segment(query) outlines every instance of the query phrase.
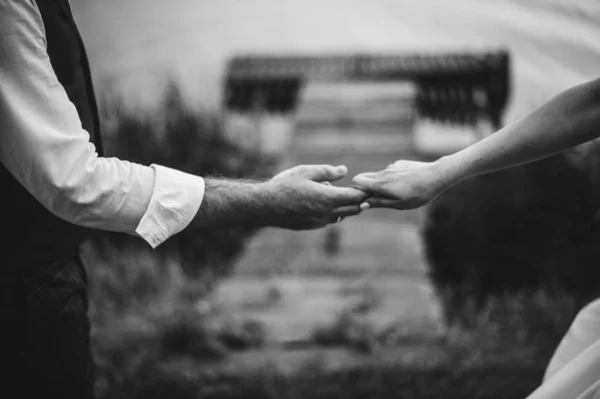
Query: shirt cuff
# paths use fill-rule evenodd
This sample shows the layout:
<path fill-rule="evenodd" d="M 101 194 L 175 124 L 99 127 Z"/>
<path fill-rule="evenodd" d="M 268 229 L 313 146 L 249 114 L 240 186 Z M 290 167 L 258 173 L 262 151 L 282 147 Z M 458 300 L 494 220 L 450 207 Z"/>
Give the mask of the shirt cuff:
<path fill-rule="evenodd" d="M 150 166 L 155 170 L 154 186 L 150 202 L 146 211 L 136 229 L 136 233 L 155 248 L 172 236 L 187 227 L 197 213 L 204 197 L 205 189 L 204 179 L 200 177 L 162 166 L 154 164 Z"/>

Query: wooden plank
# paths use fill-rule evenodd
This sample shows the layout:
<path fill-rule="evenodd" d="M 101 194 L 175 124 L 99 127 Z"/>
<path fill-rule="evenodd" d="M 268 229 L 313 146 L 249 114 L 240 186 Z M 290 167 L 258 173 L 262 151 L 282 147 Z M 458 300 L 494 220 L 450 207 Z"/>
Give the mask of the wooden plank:
<path fill-rule="evenodd" d="M 358 109 L 353 112 L 349 111 L 333 114 L 329 114 L 325 112 L 318 112 L 300 115 L 296 120 L 296 124 L 297 128 L 306 130 L 310 128 L 315 129 L 326 127 L 334 128 L 337 127 L 351 128 L 355 126 L 371 126 L 376 127 L 380 125 L 395 126 L 399 128 L 411 125 L 415 118 L 414 111 L 404 111 L 380 109 L 371 110 L 365 109 Z"/>
<path fill-rule="evenodd" d="M 363 82 L 344 83 L 328 82 L 310 82 L 304 88 L 300 97 L 300 101 L 310 101 L 322 99 L 330 100 L 335 99 L 339 101 L 350 100 L 358 100 L 369 101 L 383 99 L 411 99 L 416 96 L 417 86 L 411 82 L 399 82 L 385 83 Z"/>
<path fill-rule="evenodd" d="M 290 150 L 291 154 L 298 154 L 309 152 L 316 154 L 333 154 L 341 152 L 353 153 L 358 156 L 357 152 L 366 154 L 379 153 L 395 153 L 404 152 L 412 148 L 412 136 L 396 128 L 391 127 L 387 129 L 372 130 L 362 128 L 338 130 L 328 129 L 323 129 L 317 132 L 308 132 L 296 131 L 291 143 Z"/>

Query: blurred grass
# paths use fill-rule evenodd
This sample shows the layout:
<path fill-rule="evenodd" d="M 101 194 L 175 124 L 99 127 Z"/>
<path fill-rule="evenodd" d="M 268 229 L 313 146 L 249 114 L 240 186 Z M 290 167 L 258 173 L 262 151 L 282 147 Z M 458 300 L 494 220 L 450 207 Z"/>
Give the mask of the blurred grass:
<path fill-rule="evenodd" d="M 361 322 L 360 311 L 344 313 L 336 323 L 315 333 L 313 344 L 303 348 L 290 349 L 273 347 L 260 348 L 260 340 L 246 346 L 246 352 L 226 352 L 224 343 L 228 340 L 217 341 L 205 331 L 210 331 L 211 319 L 203 318 L 198 311 L 178 312 L 169 309 L 147 334 L 138 334 L 135 344 L 123 341 L 114 347 L 118 349 L 128 348 L 128 367 L 113 378 L 101 398 L 139 397 L 152 398 L 160 394 L 173 398 L 236 398 L 248 395 L 261 398 L 317 398 L 334 397 L 361 398 L 497 398 L 523 398 L 537 387 L 554 348 L 568 327 L 576 311 L 572 299 L 537 290 L 503 298 L 494 298 L 477 317 L 477 324 L 468 329 L 463 326 L 451 326 L 442 330 L 415 328 L 399 325 L 394 329 L 381 330 Z"/>
<path fill-rule="evenodd" d="M 166 397 L 189 398 L 263 398 L 267 399 L 294 398 L 348 398 L 352 399 L 375 398 L 430 399 L 439 398 L 462 399 L 466 398 L 493 399 L 522 399 L 534 390 L 542 378 L 544 369 L 497 363 L 471 368 L 457 368 L 449 366 L 427 369 L 398 368 L 391 366 L 380 366 L 358 367 L 341 371 L 323 371 L 314 367 L 308 367 L 298 374 L 289 375 L 275 371 L 269 368 L 242 376 L 222 374 L 216 375 L 208 373 L 198 377 L 180 376 L 169 384 L 164 384 L 165 378 L 172 369 L 182 369 L 181 365 L 173 364 L 164 368 L 157 377 L 132 398 L 162 398 Z"/>

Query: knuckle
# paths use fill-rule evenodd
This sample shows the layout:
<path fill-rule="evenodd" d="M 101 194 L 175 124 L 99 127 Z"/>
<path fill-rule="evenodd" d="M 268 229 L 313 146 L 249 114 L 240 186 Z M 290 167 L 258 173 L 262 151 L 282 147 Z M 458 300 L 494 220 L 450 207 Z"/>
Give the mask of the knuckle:
<path fill-rule="evenodd" d="M 309 170 L 309 166 L 304 164 L 303 164 L 296 166 L 294 169 L 296 173 L 302 175 L 306 174 Z"/>
<path fill-rule="evenodd" d="M 324 166 L 321 170 L 324 176 L 330 178 L 336 177 L 337 176 L 336 172 L 334 168 L 330 166 Z"/>
<path fill-rule="evenodd" d="M 386 183 L 385 179 L 384 179 L 379 176 L 377 176 L 373 181 L 373 187 L 375 187 L 377 189 L 383 189 L 386 184 Z"/>
<path fill-rule="evenodd" d="M 315 171 L 318 175 L 319 175 L 323 177 L 329 177 L 332 175 L 332 171 L 330 167 L 327 165 L 316 165 L 315 167 L 314 165 Z"/>
<path fill-rule="evenodd" d="M 308 209 L 309 211 L 312 215 L 321 214 L 325 208 L 326 207 L 322 201 L 315 201 L 311 203 L 310 202 Z"/>

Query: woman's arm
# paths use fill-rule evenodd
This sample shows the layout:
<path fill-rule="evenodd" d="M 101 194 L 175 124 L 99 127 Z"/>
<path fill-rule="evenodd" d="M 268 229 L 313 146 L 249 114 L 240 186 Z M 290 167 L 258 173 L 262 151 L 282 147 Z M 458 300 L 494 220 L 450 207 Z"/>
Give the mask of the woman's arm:
<path fill-rule="evenodd" d="M 376 196 L 366 201 L 373 207 L 392 207 L 402 209 L 414 208 L 425 204 L 450 187 L 468 178 L 508 168 L 548 157 L 579 144 L 600 137 L 600 79 L 596 79 L 564 91 L 545 104 L 514 123 L 462 150 L 433 162 L 398 161 L 382 171 L 373 173 L 364 173 L 355 177 L 354 183 L 359 188 L 370 192 Z"/>
<path fill-rule="evenodd" d="M 452 173 L 451 179 L 458 181 L 471 177 L 515 166 L 548 157 L 578 144 L 600 137 L 600 78 L 592 81 L 570 88 L 518 121 L 455 154 L 442 158 L 439 162 Z"/>

